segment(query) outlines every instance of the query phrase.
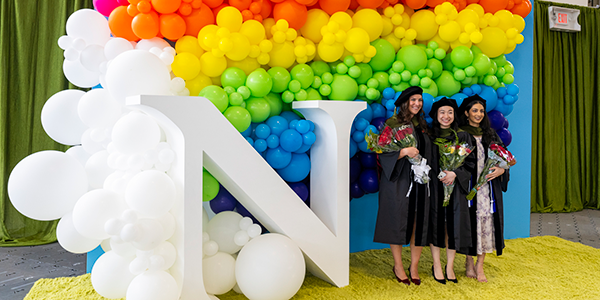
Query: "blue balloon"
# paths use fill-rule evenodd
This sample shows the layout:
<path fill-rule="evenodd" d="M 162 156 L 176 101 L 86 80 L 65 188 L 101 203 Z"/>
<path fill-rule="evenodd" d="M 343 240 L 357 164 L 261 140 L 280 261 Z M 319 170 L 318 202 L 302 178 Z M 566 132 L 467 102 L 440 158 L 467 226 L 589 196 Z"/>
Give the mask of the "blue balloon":
<path fill-rule="evenodd" d="M 463 93 L 468 96 L 470 96 L 474 95 L 473 90 L 469 87 L 467 87 L 463 89 L 462 92 Z"/>
<path fill-rule="evenodd" d="M 496 90 L 498 98 L 502 98 L 507 95 L 507 91 L 506 87 L 500 87 Z"/>
<path fill-rule="evenodd" d="M 379 189 L 379 183 L 377 171 L 373 169 L 366 169 L 361 172 L 358 182 L 360 187 L 360 188 L 366 192 L 367 193 L 376 193 Z"/>
<path fill-rule="evenodd" d="M 368 125 L 365 129 L 364 133 L 363 134 L 363 141 L 364 139 L 364 135 L 369 134 L 372 132 L 376 134 L 379 134 L 379 132 L 377 128 L 373 125 Z"/>
<path fill-rule="evenodd" d="M 248 137 L 244 138 L 248 141 L 247 142 L 251 144 L 252 145 L 254 145 L 254 140 L 250 137 Z"/>
<path fill-rule="evenodd" d="M 279 145 L 279 137 L 273 134 L 271 134 L 266 140 L 268 148 L 273 149 L 278 147 Z"/>
<path fill-rule="evenodd" d="M 267 150 L 266 159 L 269 164 L 270 165 L 275 169 L 280 169 L 285 167 L 289 165 L 291 161 L 292 157 L 292 153 L 289 152 L 284 150 L 280 147 L 275 148 Z"/>
<path fill-rule="evenodd" d="M 480 94 L 482 90 L 482 87 L 480 85 L 476 84 L 475 84 L 470 87 L 470 90 L 471 88 L 473 94 L 471 95 L 476 94 Z"/>
<path fill-rule="evenodd" d="M 488 118 L 490 122 L 491 128 L 497 131 L 501 129 L 504 124 L 505 120 L 505 119 L 504 115 L 500 112 L 496 110 L 493 110 L 488 113 Z"/>
<path fill-rule="evenodd" d="M 353 198 L 361 198 L 365 193 L 361 188 L 358 182 L 352 182 L 350 185 L 350 197 Z"/>
<path fill-rule="evenodd" d="M 517 96 L 513 96 L 508 94 L 502 98 L 503 103 L 507 105 L 511 105 L 515 103 L 517 99 Z"/>
<path fill-rule="evenodd" d="M 303 144 L 305 145 L 309 145 L 309 146 L 313 144 L 316 140 L 316 135 L 313 133 L 315 132 L 308 132 L 302 135 L 303 140 Z"/>
<path fill-rule="evenodd" d="M 310 125 L 308 121 L 304 120 L 299 120 L 296 126 L 296 129 L 299 133 L 304 134 L 310 131 Z"/>
<path fill-rule="evenodd" d="M 254 143 L 254 147 L 259 153 L 264 151 L 268 148 L 267 143 L 264 139 L 257 139 Z"/>
<path fill-rule="evenodd" d="M 466 94 L 462 93 L 456 93 L 450 98 L 456 100 L 458 106 L 460 106 L 465 98 L 468 97 Z"/>
<path fill-rule="evenodd" d="M 306 184 L 302 182 L 294 182 L 288 184 L 290 187 L 298 196 L 302 201 L 306 202 L 309 196 L 309 190 Z"/>
<path fill-rule="evenodd" d="M 356 142 L 357 143 L 359 143 L 365 139 L 365 133 L 362 131 L 358 131 L 358 130 L 353 133 L 352 134 L 352 140 Z"/>
<path fill-rule="evenodd" d="M 507 118 L 505 116 L 503 127 L 504 128 L 508 129 L 509 127 L 509 122 Z"/>
<path fill-rule="evenodd" d="M 299 120 L 294 120 L 290 121 L 288 126 L 290 130 L 291 129 L 295 129 L 297 124 Z"/>
<path fill-rule="evenodd" d="M 386 119 L 388 119 L 392 117 L 394 113 L 392 112 L 394 111 L 388 111 L 386 114 Z"/>
<path fill-rule="evenodd" d="M 372 120 L 373 116 L 373 111 L 370 105 L 367 104 L 367 105 L 366 109 L 360 112 L 356 117 L 357 118 L 363 118 L 367 120 L 369 122 Z M 354 100 L 357 101 L 364 102 L 366 101 L 360 100 Z"/>
<path fill-rule="evenodd" d="M 289 164 L 285 168 L 277 169 L 276 170 L 283 179 L 288 182 L 297 182 L 301 181 L 307 177 L 310 171 L 311 165 L 310 159 L 306 153 L 298 154 L 294 153 Z"/>
<path fill-rule="evenodd" d="M 101 84 L 99 84 L 93 87 L 91 88 L 94 89 L 103 88 Z"/>
<path fill-rule="evenodd" d="M 393 99 L 395 95 L 396 92 L 395 91 L 393 88 L 388 87 L 384 89 L 382 94 L 385 99 Z"/>
<path fill-rule="evenodd" d="M 271 130 L 269 126 L 265 124 L 261 124 L 256 127 L 255 132 L 256 137 L 261 138 L 259 139 L 264 139 L 268 138 L 271 133 Z"/>
<path fill-rule="evenodd" d="M 278 116 L 285 118 L 288 122 L 288 123 L 292 121 L 293 120 L 297 120 L 301 119 L 297 114 L 291 111 L 284 111 Z"/>
<path fill-rule="evenodd" d="M 274 116 L 267 119 L 266 124 L 270 127 L 271 133 L 277 136 L 279 136 L 283 131 L 288 129 L 289 124 L 288 120 L 281 116 Z"/>
<path fill-rule="evenodd" d="M 366 119 L 358 117 L 356 117 L 354 121 L 354 128 L 359 131 L 364 131 L 365 128 L 369 125 L 369 121 L 366 120 Z"/>
<path fill-rule="evenodd" d="M 280 146 L 285 150 L 289 152 L 293 152 L 297 150 L 301 147 L 303 143 L 302 136 L 299 132 L 293 129 L 287 129 L 281 134 L 279 139 L 280 143 Z"/>
<path fill-rule="evenodd" d="M 380 132 L 385 126 L 385 123 L 387 119 L 384 117 L 380 117 L 378 118 L 374 118 L 371 123 L 371 125 L 375 126 Z"/>
<path fill-rule="evenodd" d="M 513 110 L 513 105 L 507 105 L 502 102 L 503 101 L 498 101 L 497 106 L 496 104 L 495 110 L 496 110 L 502 113 L 505 117 L 509 115 Z"/>
<path fill-rule="evenodd" d="M 353 140 L 351 138 L 350 142 L 350 146 L 349 147 L 350 151 L 349 156 L 352 157 L 358 152 L 358 147 L 357 143 Z"/>
<path fill-rule="evenodd" d="M 377 168 L 377 154 L 373 153 L 366 153 L 362 152 L 358 154 L 360 161 L 363 168 Z"/>
<path fill-rule="evenodd" d="M 236 199 L 221 185 L 219 191 L 215 198 L 214 198 L 208 202 L 212 210 L 215 214 L 219 213 L 223 211 L 233 211 L 238 203 Z"/>
<path fill-rule="evenodd" d="M 427 93 L 423 93 L 422 95 L 423 101 L 423 110 L 426 115 L 429 113 L 434 102 L 434 97 L 431 95 Z"/>
<path fill-rule="evenodd" d="M 433 120 L 429 115 L 426 115 L 425 118 L 425 122 L 426 120 L 427 124 L 432 124 Z"/>
<path fill-rule="evenodd" d="M 494 109 L 499 101 L 498 100 L 496 92 L 493 88 L 488 86 L 484 86 L 479 94 L 482 98 L 486 100 L 486 112 L 489 112 L 488 113 Z"/>
<path fill-rule="evenodd" d="M 395 107 L 395 102 L 393 101 L 388 101 L 385 106 L 387 111 L 393 111 Z"/>
<path fill-rule="evenodd" d="M 310 149 L 312 145 L 303 144 L 299 149 L 293 152 L 294 153 L 305 153 Z"/>
<path fill-rule="evenodd" d="M 375 119 L 377 118 L 384 117 L 386 112 L 386 108 L 381 104 L 377 103 L 370 104 L 373 111 L 373 118 L 371 121 L 371 122 Z"/>
<path fill-rule="evenodd" d="M 358 143 L 357 142 L 358 148 L 361 152 L 372 153 L 372 151 L 368 149 L 368 143 L 363 139 L 364 140 Z"/>
<path fill-rule="evenodd" d="M 354 157 L 350 159 L 350 182 L 354 182 L 358 179 L 362 169 L 361 165 L 360 160 L 358 157 Z"/>
<path fill-rule="evenodd" d="M 506 147 L 508 147 L 512 141 L 512 135 L 508 129 L 503 128 L 496 132 Z"/>
<path fill-rule="evenodd" d="M 249 126 L 245 131 L 241 132 L 242 136 L 246 137 L 250 137 L 253 131 L 253 130 L 252 126 Z"/>
<path fill-rule="evenodd" d="M 506 86 L 507 92 L 509 94 L 514 96 L 518 94 L 519 92 L 519 87 L 515 84 L 514 83 Z"/>
<path fill-rule="evenodd" d="M 309 122 L 310 126 L 309 132 L 310 131 L 314 131 L 315 129 L 315 125 L 312 121 L 308 120 L 305 121 Z"/>

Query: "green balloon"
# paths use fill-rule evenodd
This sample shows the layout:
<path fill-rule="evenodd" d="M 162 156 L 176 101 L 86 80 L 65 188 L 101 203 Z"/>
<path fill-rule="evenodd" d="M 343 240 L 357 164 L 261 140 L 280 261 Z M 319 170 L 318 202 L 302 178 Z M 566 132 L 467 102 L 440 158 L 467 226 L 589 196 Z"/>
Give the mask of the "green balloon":
<path fill-rule="evenodd" d="M 513 64 L 507 61 L 507 62 L 504 66 L 504 68 L 506 72 L 506 74 L 514 74 L 514 68 Z"/>
<path fill-rule="evenodd" d="M 384 89 L 390 86 L 389 81 L 389 74 L 385 72 L 375 72 L 377 73 L 373 74 L 373 78 L 377 80 L 379 82 L 379 86 L 376 88 L 380 91 L 378 92 L 383 92 Z"/>
<path fill-rule="evenodd" d="M 433 80 L 431 78 L 427 77 L 420 79 L 420 84 L 419 84 L 422 88 L 426 88 L 430 87 L 433 82 Z"/>
<path fill-rule="evenodd" d="M 437 85 L 433 80 L 428 88 L 423 88 L 423 93 L 427 93 L 433 96 L 434 98 L 438 96 L 438 89 Z"/>
<path fill-rule="evenodd" d="M 407 82 L 401 82 L 400 84 L 392 86 L 392 87 L 396 92 L 400 92 L 410 87 L 410 84 Z"/>
<path fill-rule="evenodd" d="M 455 48 L 454 48 L 450 55 L 452 62 L 455 66 L 460 68 L 464 68 L 470 65 L 473 61 L 474 56 L 472 52 L 468 47 L 464 46 L 459 46 Z"/>
<path fill-rule="evenodd" d="M 361 72 L 360 76 L 356 79 L 357 83 L 360 84 L 366 84 L 366 83 L 373 75 L 373 71 L 372 67 L 368 64 L 364 63 L 360 63 L 356 65 L 360 68 Z"/>
<path fill-rule="evenodd" d="M 414 74 L 418 72 L 418 70 L 425 68 L 427 65 L 427 55 L 422 47 L 414 45 L 409 45 L 404 47 L 399 50 L 396 56 L 396 61 L 401 61 L 405 64 L 405 69 L 409 70 L 410 72 Z"/>
<path fill-rule="evenodd" d="M 497 83 L 493 85 L 492 88 L 494 88 L 496 91 L 499 87 L 503 87 L 504 86 L 503 82 L 502 84 L 499 80 L 495 82 Z"/>
<path fill-rule="evenodd" d="M 239 68 L 235 67 L 231 67 L 227 69 L 222 73 L 221 78 L 221 83 L 223 87 L 228 86 L 230 86 L 236 89 L 241 86 L 245 84 L 246 78 L 247 77 L 243 70 Z"/>
<path fill-rule="evenodd" d="M 376 51 L 376 56 L 372 57 L 368 64 L 371 66 L 374 71 L 386 71 L 390 69 L 395 60 L 395 50 L 392 44 L 388 41 L 384 39 L 377 39 L 370 43 L 375 47 Z"/>
<path fill-rule="evenodd" d="M 488 75 L 484 77 L 483 83 L 488 86 L 492 86 L 496 84 L 498 81 L 497 77 L 494 75 Z"/>
<path fill-rule="evenodd" d="M 334 76 L 333 82 L 331 84 L 331 92 L 329 95 L 329 99 L 334 100 L 354 100 L 358 93 L 358 85 L 356 81 L 351 77 L 347 75 L 338 75 L 340 74 Z"/>
<path fill-rule="evenodd" d="M 442 61 L 442 63 L 444 70 L 453 71 L 453 70 L 455 67 L 451 59 L 451 55 L 447 55 Z"/>
<path fill-rule="evenodd" d="M 205 97 L 215 105 L 219 111 L 223 113 L 227 109 L 229 101 L 228 95 L 221 87 L 214 85 L 209 85 L 202 89 L 199 94 L 200 97 Z"/>
<path fill-rule="evenodd" d="M 496 63 L 492 60 L 491 63 L 491 67 L 487 74 L 488 75 L 495 75 L 498 69 L 498 67 Z"/>
<path fill-rule="evenodd" d="M 262 97 L 268 94 L 271 90 L 273 85 L 273 81 L 271 76 L 263 68 L 259 68 L 249 74 L 246 80 L 246 86 L 251 90 L 252 96 L 257 97 Z"/>
<path fill-rule="evenodd" d="M 290 74 L 285 68 L 281 67 L 271 67 L 267 72 L 272 78 L 273 82 L 273 86 L 272 87 L 271 92 L 277 93 L 281 93 L 287 89 L 288 84 L 291 79 L 291 75 Z"/>
<path fill-rule="evenodd" d="M 203 187 L 202 194 L 202 199 L 204 202 L 209 201 L 215 198 L 217 195 L 219 191 L 220 187 L 218 182 L 209 172 L 204 169 L 203 170 L 203 176 L 202 189 Z"/>
<path fill-rule="evenodd" d="M 471 48 L 472 53 L 473 51 L 474 56 L 478 54 L 482 53 L 482 52 L 478 46 L 472 45 Z"/>
<path fill-rule="evenodd" d="M 460 81 L 461 81 L 465 80 L 466 76 L 465 71 L 460 69 L 454 72 L 454 76 L 455 80 Z"/>
<path fill-rule="evenodd" d="M 224 115 L 230 122 L 239 132 L 243 132 L 248 129 L 251 123 L 252 118 L 249 112 L 244 108 L 240 106 L 233 106 L 224 111 Z"/>
<path fill-rule="evenodd" d="M 270 115 L 271 111 L 270 106 L 267 100 L 263 98 L 251 98 L 246 101 L 246 110 L 250 113 L 251 117 L 251 121 L 255 123 L 259 123 L 265 121 Z"/>
<path fill-rule="evenodd" d="M 312 88 L 309 88 L 305 91 L 307 91 L 307 100 L 323 100 L 323 99 L 320 93 L 316 89 Z"/>
<path fill-rule="evenodd" d="M 331 70 L 328 64 L 322 61 L 315 61 L 311 63 L 310 66 L 313 70 L 314 74 L 317 76 L 321 76 L 325 73 L 327 72 L 331 72 Z"/>
<path fill-rule="evenodd" d="M 505 69 L 502 67 L 498 67 L 498 69 L 495 75 L 500 78 L 501 77 L 503 77 L 506 73 Z"/>
<path fill-rule="evenodd" d="M 495 63 L 496 61 L 497 66 L 502 67 L 508 63 L 508 61 L 506 59 L 505 55 L 501 55 L 492 59 Z"/>
<path fill-rule="evenodd" d="M 502 82 L 506 84 L 510 84 L 514 82 L 514 76 L 511 74 L 505 74 L 502 78 Z"/>
<path fill-rule="evenodd" d="M 314 72 L 312 68 L 308 65 L 306 64 L 299 64 L 295 66 L 294 66 L 291 71 L 290 73 L 292 78 L 296 80 L 300 81 L 303 90 L 309 87 L 310 87 L 314 80 Z"/>
<path fill-rule="evenodd" d="M 488 73 L 491 67 L 491 61 L 488 56 L 482 53 L 480 53 L 475 55 L 472 65 L 477 71 L 475 75 L 476 76 L 480 76 L 484 75 Z"/>
<path fill-rule="evenodd" d="M 438 90 L 438 95 L 441 95 L 449 97 L 459 92 L 461 88 L 460 82 L 456 81 L 452 73 L 446 70 L 444 70 L 440 76 L 435 80 Z"/>
<path fill-rule="evenodd" d="M 270 112 L 269 117 L 276 116 L 280 115 L 280 114 L 282 110 L 283 103 L 281 98 L 279 94 L 275 93 L 269 93 L 264 97 L 265 99 L 269 104 L 270 108 Z"/>

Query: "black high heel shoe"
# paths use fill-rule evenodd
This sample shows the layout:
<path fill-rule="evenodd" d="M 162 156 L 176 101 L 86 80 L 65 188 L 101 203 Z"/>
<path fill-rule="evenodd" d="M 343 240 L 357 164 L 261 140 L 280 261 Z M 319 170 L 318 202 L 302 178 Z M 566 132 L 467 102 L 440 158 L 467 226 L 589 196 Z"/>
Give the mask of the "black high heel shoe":
<path fill-rule="evenodd" d="M 437 280 L 437 282 L 445 285 L 446 284 L 446 280 L 445 278 L 441 279 L 438 279 L 435 277 L 434 266 L 432 266 L 432 277 L 433 277 L 436 282 Z"/>
<path fill-rule="evenodd" d="M 408 276 L 413 283 L 418 286 L 419 285 L 421 284 L 421 280 L 417 278 L 418 279 L 412 278 L 410 270 L 410 268 L 409 266 L 408 272 Z"/>
<path fill-rule="evenodd" d="M 448 276 L 447 280 L 456 284 L 457 282 L 458 284 L 458 282 L 457 278 L 453 279 L 450 279 Z M 447 277 L 447 264 L 445 267 L 445 272 Z"/>
<path fill-rule="evenodd" d="M 408 286 L 410 285 L 410 280 L 408 278 L 404 279 L 400 279 L 396 274 L 395 272 L 395 268 L 393 265 L 392 271 L 394 274 L 396 278 L 399 283 L 402 283 Z"/>

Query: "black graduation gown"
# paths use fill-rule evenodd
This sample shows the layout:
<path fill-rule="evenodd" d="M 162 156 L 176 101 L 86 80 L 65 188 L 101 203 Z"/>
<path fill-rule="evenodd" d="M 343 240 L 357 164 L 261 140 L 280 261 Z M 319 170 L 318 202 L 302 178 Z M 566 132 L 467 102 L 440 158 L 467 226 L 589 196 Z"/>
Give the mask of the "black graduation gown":
<path fill-rule="evenodd" d="M 510 177 L 509 170 L 505 170 L 505 173 L 491 181 L 492 184 L 491 193 L 495 200 L 493 218 L 496 255 L 501 255 L 505 246 L 504 237 L 503 195 L 502 193 L 507 191 L 508 182 Z M 469 212 L 471 220 L 471 230 L 472 246 L 467 248 L 460 248 L 456 251 L 460 253 L 473 256 L 477 256 L 477 251 L 476 247 L 477 243 L 477 225 L 476 214 L 477 206 L 476 195 L 473 199 Z M 476 146 L 467 159 L 476 166 L 471 173 L 471 187 L 475 185 L 477 180 L 477 149 Z M 504 146 L 500 138 L 495 133 L 492 140 L 492 141 L 500 145 Z M 490 144 L 482 139 L 483 148 L 486 149 L 485 160 L 488 158 L 487 151 Z M 476 145 L 475 137 L 469 134 L 470 144 Z"/>
<path fill-rule="evenodd" d="M 428 184 L 419 184 L 414 181 L 410 163 L 406 157 L 398 159 L 399 151 L 390 153 L 383 153 L 378 155 L 381 167 L 379 199 L 379 205 L 374 236 L 374 242 L 399 245 L 409 245 L 416 217 L 415 246 L 428 246 L 428 234 L 430 195 Z M 432 160 L 432 142 L 418 125 L 414 131 L 418 143 L 417 148 L 422 156 L 427 159 L 428 165 Z M 431 169 L 429 173 L 430 183 L 435 179 L 434 173 Z M 412 188 L 408 197 L 406 197 L 412 181 Z"/>
<path fill-rule="evenodd" d="M 436 174 L 432 181 L 432 190 L 436 191 L 432 195 L 432 199 L 430 209 L 430 243 L 437 247 L 443 248 L 446 246 L 445 237 L 445 230 L 447 227 L 448 239 L 448 249 L 455 249 L 472 247 L 471 219 L 468 204 L 466 197 L 470 190 L 471 173 L 475 167 L 474 163 L 466 158 L 462 166 L 453 171 L 456 175 L 455 181 L 455 186 L 448 206 L 443 207 L 444 193 L 443 189 L 445 185 L 436 177 L 440 170 L 439 163 L 440 156 L 438 146 L 434 144 L 434 148 L 433 153 L 434 159 L 431 165 L 432 169 Z M 457 133 L 460 143 L 466 143 L 472 146 L 470 136 L 467 132 L 461 131 Z M 453 134 L 445 138 L 450 141 L 454 141 L 456 138 Z"/>

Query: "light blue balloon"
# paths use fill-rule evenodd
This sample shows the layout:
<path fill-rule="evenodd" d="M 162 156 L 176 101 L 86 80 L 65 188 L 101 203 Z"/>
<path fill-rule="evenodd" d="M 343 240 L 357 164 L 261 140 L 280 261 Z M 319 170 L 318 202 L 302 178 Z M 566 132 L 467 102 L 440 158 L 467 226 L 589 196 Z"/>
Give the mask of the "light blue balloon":
<path fill-rule="evenodd" d="M 314 122 L 310 121 L 311 120 L 306 120 L 308 123 L 309 121 L 310 127 L 309 131 L 313 131 L 315 130 L 315 126 Z"/>
<path fill-rule="evenodd" d="M 303 144 L 306 145 L 310 145 L 314 144 L 316 140 L 316 135 L 313 133 L 315 132 L 308 132 L 304 134 L 303 135 Z"/>
<path fill-rule="evenodd" d="M 267 150 L 266 159 L 270 166 L 274 168 L 274 169 L 278 169 L 286 167 L 290 162 L 292 158 L 292 153 L 285 150 L 280 147 L 275 148 Z"/>
<path fill-rule="evenodd" d="M 303 144 L 299 149 L 293 152 L 294 153 L 305 153 L 310 149 L 312 145 Z"/>
<path fill-rule="evenodd" d="M 264 151 L 268 148 L 267 143 L 264 139 L 257 139 L 254 143 L 254 147 L 259 153 Z"/>
<path fill-rule="evenodd" d="M 353 140 L 351 138 L 350 143 L 350 151 L 349 156 L 352 157 L 357 153 L 358 149 L 357 143 Z"/>
<path fill-rule="evenodd" d="M 250 137 L 253 132 L 253 130 L 252 126 L 249 126 L 245 131 L 241 132 L 242 136 L 246 137 Z"/>
<path fill-rule="evenodd" d="M 271 134 L 266 140 L 268 148 L 273 149 L 279 147 L 279 137 L 273 134 Z"/>
<path fill-rule="evenodd" d="M 480 85 L 476 84 L 470 87 L 474 95 L 475 94 L 480 94 L 482 90 L 482 87 Z"/>
<path fill-rule="evenodd" d="M 513 105 L 507 105 L 502 102 L 503 101 L 498 101 L 497 106 L 496 104 L 495 110 L 499 111 L 500 112 L 506 117 L 513 111 Z"/>
<path fill-rule="evenodd" d="M 381 104 L 377 103 L 372 103 L 371 106 L 373 113 L 373 119 L 381 117 L 384 117 L 386 112 L 386 108 Z"/>
<path fill-rule="evenodd" d="M 425 122 L 426 120 L 427 124 L 431 124 L 433 121 L 433 119 L 428 115 L 425 116 Z"/>
<path fill-rule="evenodd" d="M 450 98 L 456 100 L 458 106 L 460 106 L 465 98 L 468 97 L 466 94 L 460 93 L 456 93 L 458 94 L 455 94 Z"/>
<path fill-rule="evenodd" d="M 254 140 L 250 137 L 246 137 L 247 142 L 251 144 L 249 145 L 254 145 Z"/>
<path fill-rule="evenodd" d="M 394 89 L 390 87 L 388 87 L 384 89 L 382 94 L 385 99 L 393 99 L 396 93 Z"/>
<path fill-rule="evenodd" d="M 507 91 L 506 87 L 499 87 L 496 91 L 498 98 L 503 98 L 506 94 L 507 96 Z"/>
<path fill-rule="evenodd" d="M 393 111 L 387 111 L 386 115 L 386 119 L 387 117 L 388 119 L 392 117 L 393 115 Z"/>
<path fill-rule="evenodd" d="M 370 122 L 367 120 L 363 118 L 361 118 L 357 116 L 355 119 L 353 128 L 354 127 L 357 131 L 364 131 L 364 129 L 368 126 Z"/>
<path fill-rule="evenodd" d="M 310 129 L 310 124 L 305 120 L 299 120 L 297 124 L 295 129 L 300 133 L 303 134 L 307 133 Z"/>
<path fill-rule="evenodd" d="M 431 95 L 427 93 L 423 93 L 422 95 L 423 101 L 423 110 L 426 116 L 429 112 L 434 102 L 434 97 Z"/>
<path fill-rule="evenodd" d="M 373 118 L 373 112 L 372 108 L 368 105 L 367 105 L 366 109 L 360 112 L 357 116 L 357 118 L 363 118 L 367 120 L 370 123 Z M 364 102 L 366 102 L 362 100 L 356 100 L 354 101 Z"/>
<path fill-rule="evenodd" d="M 279 115 L 284 118 L 289 122 L 293 120 L 297 120 L 301 119 L 297 114 L 291 111 L 284 111 Z"/>
<path fill-rule="evenodd" d="M 264 139 L 268 138 L 271 133 L 271 130 L 269 126 L 265 124 L 260 124 L 256 127 L 255 131 L 255 135 L 260 139 Z"/>
<path fill-rule="evenodd" d="M 290 162 L 286 167 L 276 170 L 283 179 L 288 182 L 299 182 L 305 179 L 308 175 L 310 171 L 311 165 L 310 159 L 306 153 L 299 154 L 293 153 Z"/>
<path fill-rule="evenodd" d="M 371 132 L 376 133 L 374 134 L 379 134 L 379 131 L 374 125 L 370 125 L 366 127 L 363 134 L 363 142 L 364 140 L 364 135 L 369 134 Z"/>
<path fill-rule="evenodd" d="M 358 143 L 364 140 L 364 132 L 362 131 L 358 131 L 357 129 L 352 135 L 352 140 L 353 140 Z"/>
<path fill-rule="evenodd" d="M 299 132 L 294 129 L 286 129 L 280 136 L 280 146 L 285 150 L 289 152 L 293 152 L 298 150 L 302 145 L 303 143 L 302 136 Z"/>
<path fill-rule="evenodd" d="M 270 127 L 271 133 L 277 136 L 279 136 L 281 133 L 289 128 L 289 121 L 285 118 L 281 116 L 274 116 L 267 119 L 266 124 Z"/>
<path fill-rule="evenodd" d="M 360 151 L 367 153 L 372 153 L 372 151 L 368 149 L 368 143 L 363 138 L 363 141 L 358 143 L 357 144 Z"/>
<path fill-rule="evenodd" d="M 467 96 L 471 96 L 474 95 L 474 94 L 471 88 L 469 87 L 467 87 L 463 89 L 462 92 L 463 93 L 467 95 Z"/>
<path fill-rule="evenodd" d="M 292 129 L 296 129 L 296 126 L 299 120 L 293 120 L 289 122 L 289 128 Z"/>
<path fill-rule="evenodd" d="M 515 96 L 510 95 L 506 94 L 502 99 L 502 102 L 507 105 L 511 105 L 515 103 L 516 102 L 515 97 Z"/>
<path fill-rule="evenodd" d="M 512 84 L 507 85 L 507 93 L 514 96 L 515 94 L 516 96 L 519 92 L 519 87 L 515 84 L 514 83 Z"/>
<path fill-rule="evenodd" d="M 395 107 L 395 101 L 388 101 L 385 106 L 388 111 L 393 111 Z"/>
<path fill-rule="evenodd" d="M 499 101 L 495 90 L 491 87 L 487 86 L 484 86 L 479 94 L 479 96 L 485 100 L 486 100 L 486 112 L 489 112 L 495 109 L 496 106 Z"/>

